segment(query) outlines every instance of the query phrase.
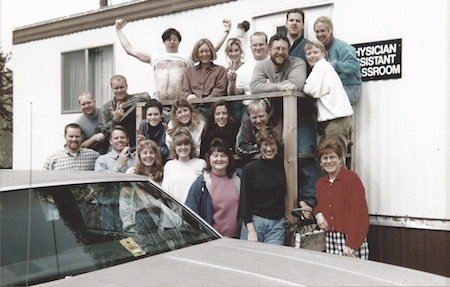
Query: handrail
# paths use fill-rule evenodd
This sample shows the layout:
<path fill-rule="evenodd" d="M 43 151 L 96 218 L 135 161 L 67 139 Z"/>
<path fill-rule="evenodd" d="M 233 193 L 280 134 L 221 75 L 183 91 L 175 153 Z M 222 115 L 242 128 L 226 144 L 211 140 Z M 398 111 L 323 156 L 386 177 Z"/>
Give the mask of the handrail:
<path fill-rule="evenodd" d="M 261 98 L 272 98 L 289 96 L 293 96 L 301 98 L 309 99 L 313 99 L 302 92 L 282 91 L 280 92 L 275 92 L 258 94 L 246 95 L 241 95 L 225 96 L 219 97 L 205 98 L 189 99 L 188 101 L 192 104 L 196 104 L 211 103 L 215 102 L 219 100 L 231 101 L 244 100 L 251 100 Z M 172 105 L 175 100 L 163 100 L 165 101 L 160 101 L 163 106 L 167 106 Z M 146 104 L 144 103 L 142 106 Z"/>
<path fill-rule="evenodd" d="M 298 168 L 297 164 L 298 158 L 315 158 L 315 155 L 311 154 L 297 154 L 297 98 L 299 98 L 312 101 L 313 99 L 302 92 L 284 91 L 280 92 L 264 93 L 260 94 L 227 96 L 210 98 L 189 99 L 188 101 L 192 104 L 197 104 L 212 103 L 221 100 L 230 101 L 245 100 L 249 100 L 261 98 L 272 98 L 283 97 L 283 131 L 284 153 L 284 162 L 287 181 L 287 192 L 285 200 L 285 216 L 292 223 L 294 222 L 294 218 L 289 211 L 297 207 Z M 146 103 L 136 103 L 136 127 L 138 127 L 140 122 L 143 118 L 143 108 Z M 168 106 L 173 104 L 176 100 L 167 100 L 163 101 L 160 101 L 163 106 Z"/>

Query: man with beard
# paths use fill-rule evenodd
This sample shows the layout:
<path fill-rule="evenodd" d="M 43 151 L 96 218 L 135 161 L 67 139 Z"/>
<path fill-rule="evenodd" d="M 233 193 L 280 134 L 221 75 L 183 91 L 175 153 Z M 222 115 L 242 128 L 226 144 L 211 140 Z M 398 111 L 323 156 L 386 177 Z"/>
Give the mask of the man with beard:
<path fill-rule="evenodd" d="M 44 165 L 44 169 L 49 170 L 94 170 L 95 161 L 99 157 L 99 153 L 93 150 L 80 147 L 82 139 L 82 132 L 80 126 L 77 124 L 74 123 L 66 125 L 64 136 L 66 143 L 63 149 L 55 152 L 50 155 Z"/>
<path fill-rule="evenodd" d="M 269 42 L 269 48 L 270 60 L 266 60 L 261 62 L 256 65 L 252 78 L 251 87 L 252 94 L 261 93 L 283 91 L 302 91 L 307 75 L 307 65 L 301 58 L 289 56 L 289 50 L 291 46 L 288 37 L 282 34 L 277 34 L 272 36 Z M 299 179 L 298 202 L 300 207 L 309 209 L 316 204 L 316 195 L 315 188 L 316 178 L 313 160 L 300 158 L 298 162 L 299 166 Z M 315 129 L 313 124 L 311 129 L 303 129 L 304 124 L 302 119 L 306 116 L 303 111 L 303 107 L 312 104 L 302 99 L 298 105 L 298 153 L 312 153 L 311 149 L 315 149 Z M 282 98 L 273 98 L 272 103 L 274 107 L 274 116 L 282 116 Z M 306 218 L 310 218 L 309 214 L 305 213 Z M 312 142 L 312 146 L 308 145 L 307 142 Z"/>
<path fill-rule="evenodd" d="M 289 51 L 290 43 L 288 38 L 282 34 L 276 34 L 269 39 L 269 52 L 270 58 L 260 62 L 255 66 L 250 86 L 252 94 L 266 93 L 270 92 L 287 91 L 302 91 L 306 78 L 306 63 L 301 59 L 289 56 Z M 274 109 L 274 116 L 282 116 L 282 98 L 274 98 L 272 101 L 272 105 Z"/>

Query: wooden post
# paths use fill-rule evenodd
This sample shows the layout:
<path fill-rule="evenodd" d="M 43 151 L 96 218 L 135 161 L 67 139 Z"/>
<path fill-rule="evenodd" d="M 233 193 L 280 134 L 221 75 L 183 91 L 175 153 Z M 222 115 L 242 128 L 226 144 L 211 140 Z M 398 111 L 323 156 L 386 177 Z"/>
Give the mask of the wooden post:
<path fill-rule="evenodd" d="M 290 213 L 291 210 L 297 207 L 297 199 L 298 171 L 298 167 L 297 163 L 298 159 L 297 148 L 297 97 L 291 94 L 283 97 L 283 121 L 284 162 L 287 181 L 287 194 L 285 198 L 285 214 L 291 223 L 294 223 L 294 218 Z"/>
<path fill-rule="evenodd" d="M 297 101 L 298 97 L 307 97 L 301 92 L 294 92 L 282 91 L 280 92 L 246 95 L 228 96 L 216 98 L 205 98 L 188 100 L 191 104 L 210 103 L 222 99 L 229 101 L 243 100 L 259 98 L 268 98 L 283 97 L 283 131 L 284 153 L 284 164 L 287 181 L 287 193 L 285 199 L 285 216 L 292 224 L 295 223 L 295 219 L 289 212 L 297 207 L 298 181 L 298 157 L 309 158 L 315 158 L 315 155 L 309 154 L 297 154 Z M 143 109 L 144 103 L 138 103 L 136 107 L 136 126 L 137 128 L 145 112 Z M 175 101 L 172 100 L 167 100 L 160 103 L 165 106 L 170 105 Z M 292 238 L 286 238 L 286 242 L 292 242 Z M 291 235 L 288 231 L 287 236 Z"/>
<path fill-rule="evenodd" d="M 140 123 L 143 118 L 143 117 L 146 113 L 146 110 L 144 113 L 143 111 L 145 103 L 137 103 L 135 109 L 136 107 L 136 128 L 134 132 L 136 133 L 136 149 L 138 146 L 138 136 L 136 130 L 140 129 L 139 128 Z"/>

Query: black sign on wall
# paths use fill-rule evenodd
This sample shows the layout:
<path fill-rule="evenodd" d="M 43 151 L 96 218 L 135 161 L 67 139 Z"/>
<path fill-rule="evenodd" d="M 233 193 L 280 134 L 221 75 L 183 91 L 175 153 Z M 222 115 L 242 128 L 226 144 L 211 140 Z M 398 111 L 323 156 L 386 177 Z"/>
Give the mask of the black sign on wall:
<path fill-rule="evenodd" d="M 378 80 L 383 79 L 390 79 L 401 78 L 401 61 L 402 39 L 393 39 L 395 40 L 390 40 L 357 44 L 352 44 L 356 49 L 356 54 L 361 66 L 362 81 Z"/>

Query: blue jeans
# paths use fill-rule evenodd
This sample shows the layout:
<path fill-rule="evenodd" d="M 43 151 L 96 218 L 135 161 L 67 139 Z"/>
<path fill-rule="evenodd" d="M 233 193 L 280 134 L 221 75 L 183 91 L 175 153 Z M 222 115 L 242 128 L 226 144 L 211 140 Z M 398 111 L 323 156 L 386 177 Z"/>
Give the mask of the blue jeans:
<path fill-rule="evenodd" d="M 359 97 L 360 97 L 361 91 L 361 85 L 344 85 L 343 87 L 346 92 L 351 103 L 351 104 L 355 104 Z"/>
<path fill-rule="evenodd" d="M 285 237 L 284 218 L 276 220 L 264 218 L 256 215 L 252 215 L 252 219 L 257 233 L 258 238 L 258 242 L 268 243 L 269 244 L 284 245 Z M 242 240 L 247 240 L 248 236 L 247 226 L 243 223 L 242 225 L 240 237 Z"/>
<path fill-rule="evenodd" d="M 316 191 L 315 186 L 317 182 L 317 177 L 315 167 L 315 158 L 299 158 L 298 161 L 298 202 L 303 200 L 312 207 L 317 204 L 316 195 Z M 315 154 L 317 145 L 316 136 L 316 124 L 312 124 L 304 126 L 298 126 L 298 153 L 307 154 Z"/>

